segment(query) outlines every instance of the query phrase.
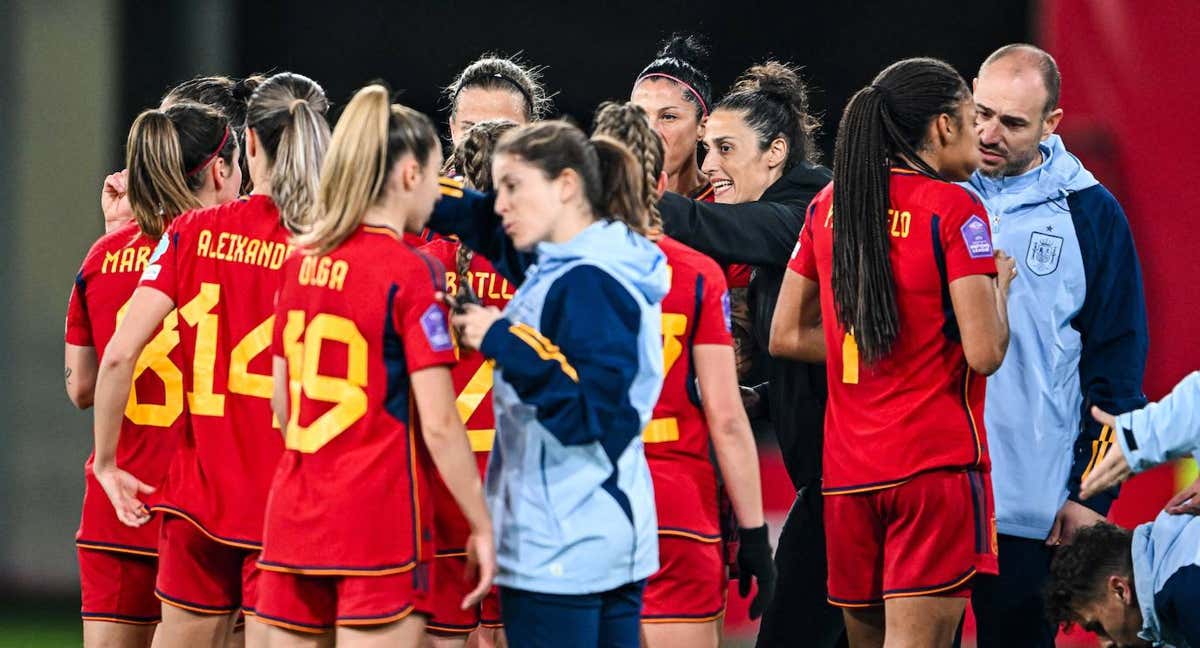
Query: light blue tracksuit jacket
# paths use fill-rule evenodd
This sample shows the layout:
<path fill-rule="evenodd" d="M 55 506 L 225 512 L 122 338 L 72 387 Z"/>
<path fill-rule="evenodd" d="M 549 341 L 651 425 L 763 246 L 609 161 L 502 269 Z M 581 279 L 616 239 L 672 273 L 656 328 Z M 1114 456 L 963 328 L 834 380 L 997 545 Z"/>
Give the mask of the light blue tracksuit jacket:
<path fill-rule="evenodd" d="M 1141 409 L 1116 416 L 1118 430 L 1116 439 L 1129 465 L 1134 472 L 1141 472 L 1171 460 L 1197 453 L 1200 449 L 1200 372 L 1193 372 L 1178 384 L 1168 396 Z"/>
<path fill-rule="evenodd" d="M 1156 646 L 1173 646 L 1177 648 L 1200 648 L 1200 518 L 1189 515 L 1173 515 L 1163 512 L 1152 522 L 1140 525 L 1134 530 L 1131 551 L 1134 580 L 1134 590 L 1142 616 L 1142 627 L 1138 635 Z"/>
<path fill-rule="evenodd" d="M 1047 537 L 1055 516 L 1069 496 L 1076 500 L 1081 477 L 1113 441 L 1112 430 L 1101 430 L 1087 412 L 1092 404 L 1117 413 L 1141 407 L 1145 401 L 1141 387 L 1148 341 L 1141 273 L 1128 222 L 1118 202 L 1065 148 L 1056 134 L 1040 145 L 1044 163 L 1020 176 L 991 178 L 975 173 L 969 184 L 989 210 L 993 244 L 1016 259 L 1018 273 L 1011 286 L 1008 309 L 1011 337 L 1006 357 L 999 371 L 988 379 L 985 415 L 999 534 L 1038 539 Z M 1106 514 L 1116 491 L 1095 496 L 1084 504 Z"/>
<path fill-rule="evenodd" d="M 641 437 L 661 390 L 663 371 L 660 302 L 670 288 L 666 258 L 656 245 L 617 222 L 595 222 L 565 244 L 539 243 L 533 254 L 516 251 L 500 227 L 491 196 L 456 187 L 437 205 L 430 228 L 459 235 L 465 244 L 489 257 L 498 271 L 520 286 L 500 319 L 485 335 L 480 350 L 495 361 L 493 396 L 497 434 L 485 477 L 485 491 L 496 534 L 499 585 L 540 593 L 574 595 L 605 592 L 649 577 L 658 569 L 658 539 L 653 487 Z"/>

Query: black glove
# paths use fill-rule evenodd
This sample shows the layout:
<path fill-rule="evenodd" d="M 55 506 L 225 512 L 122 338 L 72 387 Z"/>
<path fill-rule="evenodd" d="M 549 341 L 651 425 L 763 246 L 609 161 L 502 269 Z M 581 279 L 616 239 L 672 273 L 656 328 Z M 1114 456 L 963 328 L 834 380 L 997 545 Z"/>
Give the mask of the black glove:
<path fill-rule="evenodd" d="M 762 526 L 750 529 L 739 528 L 740 544 L 737 555 L 739 590 L 739 595 L 744 598 L 750 594 L 752 577 L 757 583 L 757 592 L 750 604 L 749 615 L 752 620 L 760 617 L 773 596 L 776 579 L 776 571 L 768 536 L 768 528 L 765 522 Z"/>

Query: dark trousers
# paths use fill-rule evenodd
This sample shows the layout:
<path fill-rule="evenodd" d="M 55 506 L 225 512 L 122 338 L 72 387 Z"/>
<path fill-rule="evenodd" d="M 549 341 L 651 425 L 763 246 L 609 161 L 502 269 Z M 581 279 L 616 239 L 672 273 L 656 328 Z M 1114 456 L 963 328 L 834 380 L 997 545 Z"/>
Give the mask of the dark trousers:
<path fill-rule="evenodd" d="M 782 529 L 775 555 L 778 578 L 774 598 L 764 612 L 756 646 L 760 648 L 803 646 L 814 648 L 830 648 L 847 645 L 842 612 L 827 602 L 827 582 L 826 549 L 823 519 L 823 504 L 818 481 L 799 490 Z"/>
<path fill-rule="evenodd" d="M 638 581 L 607 592 L 582 595 L 559 595 L 538 593 L 504 587 L 500 588 L 501 614 L 508 645 L 513 648 L 640 648 L 640 618 L 644 581 Z"/>
<path fill-rule="evenodd" d="M 1040 540 L 1000 535 L 998 541 L 1000 574 L 996 576 L 979 576 L 973 580 L 972 608 L 977 622 L 977 648 L 1009 648 L 1019 646 L 1023 648 L 1053 648 L 1056 630 L 1045 618 L 1042 589 L 1047 579 L 1053 551 Z"/>

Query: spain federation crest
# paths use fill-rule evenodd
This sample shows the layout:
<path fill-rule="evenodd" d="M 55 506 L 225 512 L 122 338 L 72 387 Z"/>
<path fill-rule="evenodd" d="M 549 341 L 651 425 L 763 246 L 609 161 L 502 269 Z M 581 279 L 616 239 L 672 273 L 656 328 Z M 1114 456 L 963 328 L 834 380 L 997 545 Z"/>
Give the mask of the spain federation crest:
<path fill-rule="evenodd" d="M 1039 276 L 1044 276 L 1053 273 L 1058 267 L 1064 239 L 1061 237 L 1035 231 L 1031 235 L 1026 257 L 1026 264 L 1030 271 Z"/>

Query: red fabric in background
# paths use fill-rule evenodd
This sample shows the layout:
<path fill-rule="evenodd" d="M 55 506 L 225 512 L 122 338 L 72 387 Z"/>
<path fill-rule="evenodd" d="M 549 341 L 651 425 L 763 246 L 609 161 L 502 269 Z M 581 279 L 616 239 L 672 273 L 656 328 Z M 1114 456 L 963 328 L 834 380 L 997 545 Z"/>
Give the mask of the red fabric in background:
<path fill-rule="evenodd" d="M 1045 0 L 1041 3 L 1040 44 L 1056 57 L 1063 79 L 1061 101 L 1065 114 L 1060 131 L 1067 145 L 1121 201 L 1129 218 L 1142 263 L 1150 329 L 1150 345 L 1144 389 L 1150 399 L 1160 399 L 1181 377 L 1200 367 L 1200 289 L 1196 286 L 1193 267 L 1200 250 L 1200 185 L 1194 155 L 1200 147 L 1200 132 L 1195 127 L 1194 116 L 1200 70 L 1195 34 L 1200 33 L 1200 7 L 1192 0 L 1148 0 L 1144 2 L 1096 2 L 1088 0 Z M 1176 489 L 1173 471 L 1168 468 L 1145 473 L 1127 483 L 1111 514 L 1113 519 L 1126 527 L 1152 519 Z"/>

